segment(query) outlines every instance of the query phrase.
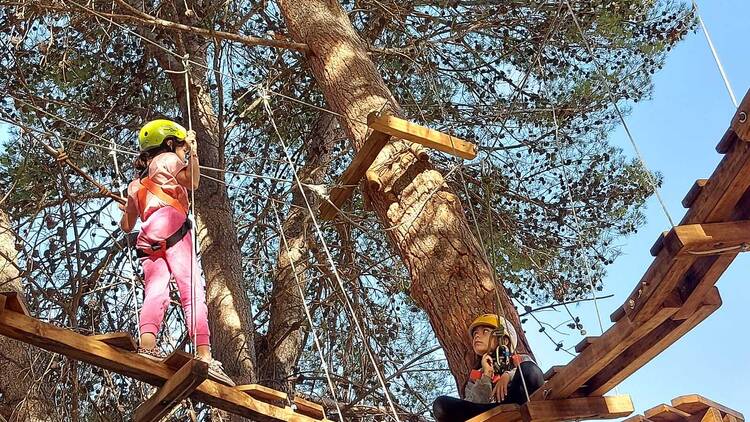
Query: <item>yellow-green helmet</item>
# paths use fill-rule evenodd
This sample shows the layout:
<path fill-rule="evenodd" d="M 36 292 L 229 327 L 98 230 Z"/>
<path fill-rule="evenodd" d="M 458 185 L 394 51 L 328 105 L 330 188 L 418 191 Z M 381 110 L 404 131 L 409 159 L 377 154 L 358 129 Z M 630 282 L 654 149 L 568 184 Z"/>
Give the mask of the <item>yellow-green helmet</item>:
<path fill-rule="evenodd" d="M 146 151 L 160 146 L 166 138 L 173 137 L 183 141 L 186 138 L 187 132 L 184 127 L 172 121 L 164 119 L 158 119 L 146 123 L 141 129 L 139 133 L 139 144 L 141 151 Z"/>

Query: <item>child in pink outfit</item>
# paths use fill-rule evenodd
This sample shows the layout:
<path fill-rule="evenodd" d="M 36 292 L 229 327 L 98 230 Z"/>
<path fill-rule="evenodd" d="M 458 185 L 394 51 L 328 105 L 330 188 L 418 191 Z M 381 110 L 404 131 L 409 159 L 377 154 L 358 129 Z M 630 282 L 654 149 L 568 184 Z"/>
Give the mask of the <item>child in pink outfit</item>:
<path fill-rule="evenodd" d="M 139 353 L 147 357 L 156 358 L 163 357 L 156 344 L 156 339 L 169 303 L 169 282 L 172 277 L 177 286 L 190 337 L 194 339 L 198 357 L 210 363 L 210 371 L 220 381 L 233 385 L 232 381 L 224 373 L 220 363 L 211 357 L 207 307 L 205 296 L 205 284 L 194 252 L 191 225 L 187 216 L 188 208 L 188 189 L 197 189 L 199 178 L 199 168 L 195 135 L 173 122 L 165 120 L 156 120 L 145 125 L 139 136 L 142 151 L 135 164 L 136 169 L 140 173 L 139 178 L 129 183 L 127 202 L 121 208 L 124 212 L 120 225 L 126 233 L 132 230 L 138 217 L 142 221 L 140 233 L 137 238 L 136 249 L 143 265 L 145 289 L 143 306 L 140 315 L 140 327 L 141 335 Z M 184 158 L 191 153 L 187 164 Z"/>

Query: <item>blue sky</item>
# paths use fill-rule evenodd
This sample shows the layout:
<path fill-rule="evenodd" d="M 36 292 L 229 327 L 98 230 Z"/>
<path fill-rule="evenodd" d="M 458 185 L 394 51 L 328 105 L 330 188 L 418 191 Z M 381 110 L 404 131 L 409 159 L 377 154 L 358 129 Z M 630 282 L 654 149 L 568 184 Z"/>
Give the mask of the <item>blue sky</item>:
<path fill-rule="evenodd" d="M 709 177 L 722 157 L 714 149 L 728 126 L 735 111 L 703 34 L 700 30 L 675 48 L 667 59 L 664 69 L 655 75 L 653 100 L 636 104 L 626 120 L 650 169 L 661 172 L 665 177 L 661 192 L 674 219 L 678 221 L 685 214 L 680 202 L 696 179 Z M 738 257 L 717 284 L 723 298 L 723 306 L 696 328 L 621 384 L 618 389 L 620 394 L 630 394 L 638 413 L 681 395 L 696 393 L 750 415 L 750 375 L 747 307 L 750 302 L 750 286 L 747 275 L 750 270 L 750 257 L 745 254 Z M 739 102 L 750 87 L 750 56 L 744 42 L 749 28 L 750 0 L 704 0 L 699 2 L 700 10 Z M 606 328 L 609 324 L 609 314 L 624 301 L 652 261 L 649 250 L 659 233 L 669 228 L 669 223 L 655 198 L 650 198 L 647 211 L 648 223 L 635 235 L 622 241 L 624 254 L 610 267 L 603 294 L 615 294 L 614 298 L 598 302 Z M 554 346 L 529 324 L 527 333 L 542 367 L 566 363 L 570 356 L 554 351 Z M 575 308 L 587 325 L 588 335 L 599 335 L 593 303 L 587 303 Z M 612 140 L 631 156 L 635 154 L 627 139 L 623 128 L 612 133 Z M 561 337 L 567 346 L 576 344 L 580 338 Z"/>

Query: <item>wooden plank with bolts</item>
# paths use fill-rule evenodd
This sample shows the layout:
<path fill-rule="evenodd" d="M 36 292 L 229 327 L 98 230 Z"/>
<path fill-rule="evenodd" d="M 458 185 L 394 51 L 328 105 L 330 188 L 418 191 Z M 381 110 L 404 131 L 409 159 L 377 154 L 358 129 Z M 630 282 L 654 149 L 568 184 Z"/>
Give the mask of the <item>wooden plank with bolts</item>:
<path fill-rule="evenodd" d="M 582 386 L 593 376 L 599 372 L 620 355 L 620 353 L 636 342 L 673 315 L 679 309 L 676 307 L 662 307 L 654 317 L 642 324 L 632 324 L 627 318 L 623 318 L 612 326 L 597 340 L 577 355 L 549 381 L 532 395 L 532 401 L 546 399 L 559 399 L 570 397 L 576 390 Z"/>
<path fill-rule="evenodd" d="M 5 297 L 5 303 L 4 308 L 7 310 L 25 315 L 30 315 L 28 309 L 22 296 L 18 292 L 12 291 L 7 291 L 5 292 L 0 292 L 0 296 L 1 295 Z"/>
<path fill-rule="evenodd" d="M 135 341 L 130 333 L 124 332 L 116 332 L 114 333 L 109 333 L 89 336 L 91 339 L 101 341 L 111 346 L 125 350 L 130 351 L 136 351 L 137 347 Z"/>
<path fill-rule="evenodd" d="M 297 412 L 311 417 L 317 419 L 325 419 L 325 411 L 323 407 L 319 404 L 305 399 L 300 397 L 294 397 L 293 402 L 297 408 Z"/>
<path fill-rule="evenodd" d="M 665 404 L 661 404 L 645 411 L 643 416 L 654 422 L 680 422 L 691 416 L 690 414 Z"/>
<path fill-rule="evenodd" d="M 0 334 L 59 354 L 157 386 L 161 385 L 173 376 L 175 371 L 162 362 L 157 362 L 134 353 L 115 348 L 104 343 L 74 332 L 42 322 L 22 314 L 14 312 L 2 312 L 0 316 Z M 205 381 L 191 394 L 191 398 L 217 408 L 222 409 L 234 414 L 262 422 L 271 421 L 280 421 L 313 422 L 315 419 L 296 413 L 289 407 L 279 407 L 260 401 L 238 390 L 210 380 Z"/>
<path fill-rule="evenodd" d="M 671 402 L 672 406 L 683 411 L 691 414 L 695 414 L 710 408 L 714 408 L 725 414 L 730 415 L 740 420 L 744 421 L 744 417 L 742 413 L 715 402 L 697 394 L 690 394 L 674 398 Z"/>
<path fill-rule="evenodd" d="M 465 159 L 471 160 L 477 157 L 477 152 L 476 145 L 457 137 L 452 136 L 399 118 L 391 115 L 378 116 L 376 112 L 368 114 L 368 126 L 374 130 L 380 132 L 385 133 L 396 138 L 402 139 L 417 143 L 430 148 Z"/>
<path fill-rule="evenodd" d="M 570 399 L 531 401 L 521 406 L 520 412 L 524 422 L 555 422 L 573 420 L 602 419 L 613 419 L 625 417 L 633 413 L 634 409 L 630 396 L 622 395 L 618 396 L 574 398 Z"/>
<path fill-rule="evenodd" d="M 160 388 L 147 400 L 140 405 L 135 411 L 134 420 L 137 422 L 158 422 L 170 412 L 173 407 L 186 398 L 208 377 L 208 364 L 202 360 L 192 359 L 170 377 L 164 385 Z"/>
<path fill-rule="evenodd" d="M 670 346 L 718 309 L 721 305 L 721 300 L 718 290 L 715 286 L 709 295 L 704 296 L 704 304 L 696 310 L 689 319 L 681 321 L 668 319 L 624 351 L 615 359 L 599 372 L 588 380 L 586 390 L 589 395 L 598 396 L 610 391 L 620 383 Z"/>
<path fill-rule="evenodd" d="M 390 140 L 390 136 L 381 132 L 373 131 L 368 137 L 361 149 L 356 153 L 351 163 L 338 179 L 337 185 L 330 190 L 328 201 L 322 201 L 320 208 L 320 217 L 324 220 L 332 220 L 338 212 L 336 208 L 341 209 L 346 201 L 352 196 L 355 188 L 377 157 L 380 152 Z"/>

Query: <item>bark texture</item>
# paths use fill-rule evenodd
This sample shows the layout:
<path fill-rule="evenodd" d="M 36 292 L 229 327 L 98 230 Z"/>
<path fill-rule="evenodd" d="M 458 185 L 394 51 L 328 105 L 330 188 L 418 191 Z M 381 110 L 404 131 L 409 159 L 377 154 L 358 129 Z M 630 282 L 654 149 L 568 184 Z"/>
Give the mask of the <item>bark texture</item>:
<path fill-rule="evenodd" d="M 3 337 L 0 341 L 0 416 L 8 421 L 44 421 L 51 420 L 47 402 L 40 398 L 39 394 L 34 385 L 31 372 L 31 363 L 30 348 L 22 343 Z M 12 232 L 8 217 L 4 210 L 0 209 L 0 291 L 14 291 L 23 296 L 22 286 L 16 262 L 17 252 L 15 248 L 15 237 Z"/>
<path fill-rule="evenodd" d="M 384 227 L 398 227 L 388 232 L 388 237 L 407 267 L 412 279 L 411 296 L 427 314 L 448 360 L 449 366 L 461 391 L 474 359 L 465 330 L 477 314 L 495 311 L 495 304 L 492 271 L 478 242 L 472 232 L 458 197 L 446 184 L 441 174 L 431 165 L 424 149 L 418 145 L 400 141 L 389 144 L 381 153 L 368 174 L 369 183 L 365 193 Z M 331 109 L 345 116 L 339 121 L 353 141 L 355 151 L 361 147 L 366 138 L 367 127 L 364 123 L 370 112 L 383 110 L 398 115 L 402 114 L 398 104 L 384 83 L 375 65 L 368 56 L 366 46 L 353 27 L 347 15 L 338 2 L 331 0 L 280 0 L 279 4 L 293 40 L 309 44 L 308 63 Z M 505 290 L 501 288 L 500 294 L 505 316 L 516 325 L 521 336 L 521 344 L 525 344 L 517 313 Z"/>

